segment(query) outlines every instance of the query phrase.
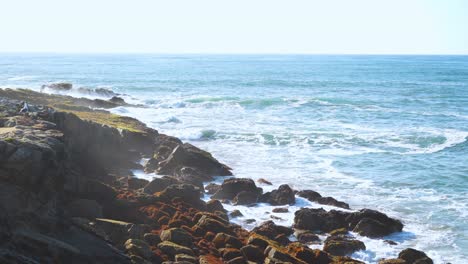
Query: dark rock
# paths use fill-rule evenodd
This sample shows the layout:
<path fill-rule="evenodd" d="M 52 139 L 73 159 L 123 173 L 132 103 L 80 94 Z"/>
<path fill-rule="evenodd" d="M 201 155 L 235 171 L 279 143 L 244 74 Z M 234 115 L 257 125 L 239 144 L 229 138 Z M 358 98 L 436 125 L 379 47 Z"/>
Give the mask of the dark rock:
<path fill-rule="evenodd" d="M 401 259 L 396 258 L 398 259 L 383 259 L 378 262 L 378 264 L 406 264 L 408 263 L 405 260 Z"/>
<path fill-rule="evenodd" d="M 184 229 L 178 228 L 172 228 L 164 230 L 163 230 L 160 235 L 161 240 L 164 241 L 169 241 L 183 246 L 190 247 L 192 246 L 193 242 L 192 236 L 186 231 Z"/>
<path fill-rule="evenodd" d="M 178 184 L 181 182 L 176 179 L 172 177 L 166 176 L 164 176 L 160 178 L 155 178 L 144 187 L 143 191 L 148 194 L 154 194 L 154 193 L 162 191 L 169 186 L 174 184 Z"/>
<path fill-rule="evenodd" d="M 201 230 L 205 233 L 209 231 L 211 232 L 218 233 L 231 233 L 226 221 L 222 221 L 219 219 L 215 219 L 209 216 L 205 215 L 203 215 L 199 220 L 195 226 L 194 225 L 193 230 L 199 229 Z"/>
<path fill-rule="evenodd" d="M 243 216 L 243 215 L 240 211 L 236 209 L 237 210 L 233 210 L 230 214 L 231 217 L 236 217 Z"/>
<path fill-rule="evenodd" d="M 224 208 L 222 204 L 219 200 L 212 200 L 208 201 L 206 205 L 207 205 L 207 211 L 213 213 L 217 211 L 223 212 L 227 212 Z"/>
<path fill-rule="evenodd" d="M 221 186 L 221 189 L 215 193 L 212 197 L 214 199 L 227 199 L 232 200 L 238 194 L 243 191 L 247 192 L 256 193 L 261 193 L 261 189 L 257 188 L 253 180 L 252 179 L 242 178 L 229 178 L 231 179 L 226 179 Z"/>
<path fill-rule="evenodd" d="M 299 242 L 306 244 L 315 242 L 319 242 L 320 240 L 320 238 L 315 234 L 311 232 L 305 231 L 307 232 L 302 232 L 297 235 L 297 238 Z"/>
<path fill-rule="evenodd" d="M 261 178 L 257 180 L 258 183 L 267 185 L 271 185 L 273 184 L 269 181 L 263 178 Z"/>
<path fill-rule="evenodd" d="M 289 212 L 288 208 L 287 207 L 283 207 L 281 208 L 274 208 L 272 211 L 272 212 L 277 213 L 285 213 Z"/>
<path fill-rule="evenodd" d="M 320 231 L 329 232 L 336 229 L 343 228 L 347 228 L 348 224 L 346 221 L 346 217 L 350 215 L 350 213 L 333 210 L 328 212 L 323 209 L 303 208 L 295 212 L 294 225 L 295 228 L 307 230 L 312 231 Z"/>
<path fill-rule="evenodd" d="M 402 232 L 403 224 L 399 220 L 393 219 L 382 213 L 374 210 L 367 209 L 363 209 L 348 216 L 346 220 L 349 224 L 350 228 L 361 235 L 371 237 L 379 237 L 388 235 L 395 232 Z"/>
<path fill-rule="evenodd" d="M 59 82 L 57 83 L 52 83 L 44 85 L 42 85 L 42 89 L 46 88 L 57 91 L 67 91 L 71 90 L 73 86 L 71 83 Z"/>
<path fill-rule="evenodd" d="M 287 237 L 291 235 L 294 231 L 291 228 L 283 226 L 277 225 L 272 221 L 266 221 L 261 224 L 253 229 L 252 232 L 253 232 L 266 237 L 272 240 L 279 241 L 277 240 L 281 239 L 281 242 L 285 242 L 284 238 L 282 237 L 278 237 L 279 235 L 283 235 Z"/>
<path fill-rule="evenodd" d="M 110 99 L 109 100 L 110 102 L 118 104 L 126 104 L 126 103 L 123 98 L 116 96 L 114 96 Z"/>
<path fill-rule="evenodd" d="M 223 233 L 218 233 L 212 241 L 214 245 L 218 248 L 224 248 L 229 247 L 226 245 L 229 245 L 234 248 L 239 249 L 242 247 L 242 243 L 240 240 L 233 236 Z"/>
<path fill-rule="evenodd" d="M 193 256 L 195 255 L 192 249 L 177 244 L 169 241 L 164 241 L 160 243 L 159 242 L 158 247 L 159 249 L 166 254 L 170 256 L 174 256 L 180 254 L 184 254 L 188 255 Z"/>
<path fill-rule="evenodd" d="M 249 261 L 255 262 L 258 263 L 262 263 L 264 259 L 263 251 L 258 247 L 253 245 L 245 245 L 247 246 L 243 246 L 240 250 L 244 257 Z"/>
<path fill-rule="evenodd" d="M 306 199 L 313 202 L 317 200 L 317 199 L 322 197 L 319 193 L 312 190 L 304 190 L 297 192 L 297 194 L 298 196 Z"/>
<path fill-rule="evenodd" d="M 145 242 L 141 240 L 137 239 L 130 239 L 125 242 L 125 246 L 126 252 L 130 255 L 135 255 L 143 258 L 144 259 L 148 259 L 152 256 L 152 252 L 148 244 Z"/>
<path fill-rule="evenodd" d="M 320 204 L 327 205 L 348 209 L 350 208 L 348 204 L 337 200 L 332 197 L 322 197 L 319 193 L 312 190 L 304 190 L 297 192 L 298 196 L 306 199 L 312 202 L 315 202 Z"/>
<path fill-rule="evenodd" d="M 82 217 L 90 219 L 101 218 L 103 213 L 102 212 L 102 206 L 95 201 L 96 200 L 81 199 L 77 199 L 73 201 L 67 206 L 69 215 L 73 217 Z"/>
<path fill-rule="evenodd" d="M 147 233 L 143 235 L 143 240 L 149 244 L 151 246 L 155 246 L 160 243 L 162 242 L 159 235 L 152 233 Z"/>
<path fill-rule="evenodd" d="M 234 258 L 226 262 L 228 264 L 247 264 L 247 263 L 243 256 L 239 256 L 239 257 Z"/>
<path fill-rule="evenodd" d="M 234 205 L 247 205 L 254 204 L 257 202 L 259 195 L 258 191 L 254 192 L 244 191 L 242 191 L 236 195 L 233 200 Z"/>
<path fill-rule="evenodd" d="M 205 190 L 207 194 L 213 194 L 220 190 L 221 189 L 221 185 L 213 183 L 211 183 L 206 186 L 205 185 Z"/>
<path fill-rule="evenodd" d="M 293 205 L 295 202 L 295 198 L 294 191 L 287 185 L 280 185 L 278 189 L 264 194 L 259 198 L 259 202 L 263 202 L 272 204 L 273 205 L 287 205 L 285 204 Z"/>
<path fill-rule="evenodd" d="M 181 198 L 183 201 L 195 206 L 200 206 L 204 205 L 204 202 L 200 200 L 200 189 L 190 184 L 174 184 L 169 186 L 161 192 L 160 193 L 159 197 L 167 201 L 171 201 L 173 199 L 177 197 Z"/>
<path fill-rule="evenodd" d="M 398 258 L 401 259 L 405 260 L 407 264 L 433 264 L 433 263 L 432 259 L 427 256 L 424 252 L 416 250 L 411 248 L 407 248 L 399 253 Z"/>
<path fill-rule="evenodd" d="M 338 256 L 342 256 L 350 254 L 356 251 L 363 250 L 367 249 L 366 248 L 364 244 L 364 243 L 358 240 L 351 239 L 345 236 L 331 236 L 326 239 L 324 245 L 323 250 L 333 255 Z"/>
<path fill-rule="evenodd" d="M 177 254 L 175 257 L 175 261 L 178 263 L 198 263 L 198 259 L 195 257 L 185 254 Z"/>
<path fill-rule="evenodd" d="M 128 229 L 128 234 L 129 238 L 142 239 L 143 239 L 144 235 L 145 234 L 151 231 L 151 227 L 149 225 L 143 224 L 131 224 Z"/>
<path fill-rule="evenodd" d="M 129 177 L 127 180 L 128 188 L 133 190 L 142 188 L 148 185 L 149 181 L 147 180 L 134 177 Z"/>

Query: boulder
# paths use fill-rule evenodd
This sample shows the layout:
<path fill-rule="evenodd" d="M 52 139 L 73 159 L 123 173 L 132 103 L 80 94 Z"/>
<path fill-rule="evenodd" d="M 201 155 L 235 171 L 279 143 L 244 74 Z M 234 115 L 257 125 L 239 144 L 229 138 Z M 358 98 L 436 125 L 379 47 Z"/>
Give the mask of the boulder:
<path fill-rule="evenodd" d="M 219 200 L 212 200 L 208 201 L 206 205 L 207 205 L 207 211 L 213 213 L 217 211 L 223 212 L 227 212 L 224 208 L 222 204 Z"/>
<path fill-rule="evenodd" d="M 142 188 L 148 185 L 149 181 L 147 180 L 134 177 L 129 177 L 127 180 L 127 182 L 128 188 L 134 190 Z"/>
<path fill-rule="evenodd" d="M 332 197 L 322 197 L 319 193 L 312 190 L 303 190 L 298 192 L 297 193 L 298 196 L 306 199 L 312 202 L 315 202 L 320 204 L 333 206 L 342 208 L 346 209 L 350 209 L 349 205 L 347 203 L 340 201 L 337 200 Z"/>
<path fill-rule="evenodd" d="M 278 189 L 270 192 L 268 192 L 260 196 L 259 201 L 260 202 L 271 203 L 269 204 L 276 205 L 288 205 L 286 204 L 293 205 L 295 202 L 295 196 L 294 191 L 288 186 L 290 185 L 283 184 L 285 185 L 280 185 Z"/>
<path fill-rule="evenodd" d="M 315 234 L 311 232 L 307 231 L 306 232 L 302 232 L 296 235 L 297 238 L 299 242 L 304 243 L 302 244 L 307 244 L 317 242 L 321 241 L 320 240 L 320 238 Z"/>
<path fill-rule="evenodd" d="M 143 235 L 143 240 L 149 244 L 151 246 L 155 246 L 160 243 L 162 242 L 159 235 L 152 233 L 147 233 Z"/>
<path fill-rule="evenodd" d="M 366 248 L 363 242 L 362 242 L 358 240 L 352 239 L 346 236 L 331 236 L 326 239 L 324 245 L 323 249 L 324 251 L 336 256 L 344 256 L 360 250 L 365 250 Z"/>
<path fill-rule="evenodd" d="M 258 191 L 252 192 L 244 191 L 242 191 L 236 195 L 233 200 L 234 205 L 248 205 L 255 204 L 258 200 L 259 195 Z"/>
<path fill-rule="evenodd" d="M 258 183 L 267 185 L 271 185 L 273 184 L 269 181 L 263 178 L 261 178 L 257 180 Z"/>
<path fill-rule="evenodd" d="M 383 259 L 379 260 L 378 264 L 407 264 L 407 262 L 405 260 L 396 258 L 397 259 Z"/>
<path fill-rule="evenodd" d="M 174 257 L 175 255 L 184 254 L 191 256 L 195 256 L 195 255 L 192 249 L 189 248 L 169 241 L 164 241 L 158 244 L 158 248 L 163 252 L 168 255 Z"/>
<path fill-rule="evenodd" d="M 67 91 L 71 90 L 73 86 L 71 83 L 62 82 L 58 82 L 56 83 L 52 83 L 44 85 L 42 85 L 42 89 L 46 88 L 57 91 Z"/>
<path fill-rule="evenodd" d="M 196 225 L 192 228 L 195 231 L 200 230 L 204 233 L 208 232 L 221 233 L 226 233 L 230 234 L 232 233 L 229 228 L 227 222 L 220 219 L 216 219 L 207 215 L 203 215 L 198 221 Z"/>
<path fill-rule="evenodd" d="M 349 213 L 340 211 L 332 210 L 328 212 L 321 208 L 319 209 L 307 208 L 303 208 L 295 212 L 294 225 L 295 228 L 300 229 L 312 231 L 320 231 L 329 232 L 336 229 L 341 228 L 346 228 L 349 226 L 345 219 L 351 214 Z"/>
<path fill-rule="evenodd" d="M 143 258 L 144 259 L 149 259 L 152 255 L 153 254 L 148 244 L 145 242 L 141 240 L 137 239 L 130 239 L 125 242 L 125 248 L 126 252 L 130 255 L 135 255 Z"/>
<path fill-rule="evenodd" d="M 289 243 L 289 239 L 286 238 L 295 232 L 290 228 L 284 226 L 276 225 L 272 220 L 264 222 L 263 223 L 253 229 L 252 232 L 266 237 L 270 239 L 278 242 L 281 244 L 285 244 Z"/>
<path fill-rule="evenodd" d="M 175 255 L 175 261 L 179 263 L 198 263 L 198 259 L 196 257 L 185 254 L 179 254 Z"/>
<path fill-rule="evenodd" d="M 405 260 L 407 264 L 433 264 L 433 263 L 432 259 L 427 256 L 424 252 L 415 249 L 409 248 L 407 248 L 399 253 L 398 258 L 401 259 Z"/>
<path fill-rule="evenodd" d="M 126 104 L 126 103 L 123 98 L 116 96 L 114 96 L 110 99 L 108 100 L 111 102 L 117 104 Z"/>
<path fill-rule="evenodd" d="M 278 207 L 280 208 L 275 208 L 271 211 L 274 213 L 285 213 L 289 212 L 288 208 L 286 207 Z"/>
<path fill-rule="evenodd" d="M 349 224 L 350 228 L 361 235 L 371 237 L 380 237 L 388 235 L 395 232 L 402 232 L 403 224 L 398 220 L 391 218 L 384 214 L 375 210 L 367 209 L 363 209 L 359 211 L 351 214 L 345 219 Z"/>
<path fill-rule="evenodd" d="M 225 248 L 229 247 L 239 249 L 242 247 L 242 243 L 240 240 L 233 236 L 223 233 L 218 233 L 214 238 L 212 242 L 218 248 Z"/>
<path fill-rule="evenodd" d="M 227 199 L 231 200 L 235 198 L 240 192 L 261 193 L 261 189 L 257 188 L 257 187 L 252 179 L 242 178 L 232 178 L 224 180 L 221 186 L 220 190 L 219 190 L 211 197 L 214 199 Z"/>
<path fill-rule="evenodd" d="M 174 184 L 178 184 L 181 182 L 176 179 L 172 177 L 166 176 L 164 176 L 160 178 L 155 178 L 145 186 L 144 187 L 143 191 L 148 194 L 154 194 L 154 193 L 162 191 L 169 186 Z"/>
<path fill-rule="evenodd" d="M 232 217 L 236 217 L 243 216 L 243 215 L 240 211 L 236 209 L 237 210 L 233 210 L 229 215 Z"/>
<path fill-rule="evenodd" d="M 249 261 L 257 263 L 262 263 L 265 257 L 264 256 L 263 252 L 259 247 L 252 245 L 245 245 L 247 246 L 243 246 L 240 250 L 244 257 Z"/>
<path fill-rule="evenodd" d="M 169 241 L 183 246 L 190 247 L 192 246 L 193 242 L 192 236 L 185 230 L 180 228 L 171 228 L 169 229 L 163 230 L 160 235 L 161 240 L 164 241 Z"/>
<path fill-rule="evenodd" d="M 205 188 L 204 188 L 207 194 L 211 194 L 210 195 L 214 194 L 221 189 L 221 185 L 213 183 L 208 184 Z"/>

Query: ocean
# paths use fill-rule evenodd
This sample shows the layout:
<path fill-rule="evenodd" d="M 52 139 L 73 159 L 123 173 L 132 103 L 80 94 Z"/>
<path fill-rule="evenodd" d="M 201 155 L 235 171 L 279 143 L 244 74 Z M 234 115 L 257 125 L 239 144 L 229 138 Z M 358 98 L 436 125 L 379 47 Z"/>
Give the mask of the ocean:
<path fill-rule="evenodd" d="M 352 209 L 372 208 L 402 220 L 405 225 L 404 232 L 384 238 L 396 241 L 398 245 L 388 245 L 384 241 L 359 237 L 367 245 L 367 250 L 356 253 L 352 256 L 372 264 L 384 257 L 395 257 L 403 248 L 412 247 L 424 251 L 437 263 L 466 263 L 468 253 L 468 56 L 266 55 L 163 55 L 141 54 L 0 54 L 0 87 L 20 87 L 38 90 L 42 84 L 62 81 L 74 83 L 73 96 L 100 97 L 94 94 L 80 94 L 76 88 L 106 88 L 118 93 L 128 102 L 145 105 L 145 108 L 123 107 L 112 109 L 115 113 L 136 117 L 161 132 L 178 137 L 210 152 L 221 161 L 231 166 L 236 177 L 265 178 L 276 186 L 285 183 L 296 189 L 310 189 L 349 203 Z M 238 207 L 244 216 L 233 220 L 251 229 L 253 225 L 244 224 L 243 220 L 253 218 L 258 221 L 270 219 L 271 206 L 259 205 L 255 207 Z M 278 215 L 277 224 L 288 225 L 293 223 L 294 210 L 304 206 L 320 207 L 298 197 L 296 206 L 290 206 L 290 213 Z M 136 172 L 141 177 L 151 176 Z"/>

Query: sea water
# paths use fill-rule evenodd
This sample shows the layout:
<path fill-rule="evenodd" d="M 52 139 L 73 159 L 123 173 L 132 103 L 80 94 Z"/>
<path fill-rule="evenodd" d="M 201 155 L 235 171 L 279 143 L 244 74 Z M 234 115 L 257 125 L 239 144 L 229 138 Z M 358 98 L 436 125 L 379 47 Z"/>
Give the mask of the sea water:
<path fill-rule="evenodd" d="M 367 250 L 356 253 L 352 256 L 373 264 L 383 257 L 395 257 L 401 249 L 412 247 L 424 251 L 438 263 L 467 263 L 468 253 L 468 56 L 365 56 L 247 55 L 162 55 L 30 54 L 0 54 L 0 87 L 25 87 L 38 90 L 42 84 L 63 81 L 73 83 L 75 88 L 70 93 L 76 96 L 99 96 L 79 93 L 76 88 L 107 88 L 121 94 L 127 102 L 142 104 L 145 108 L 117 107 L 113 112 L 138 118 L 162 133 L 179 137 L 210 152 L 221 161 L 229 165 L 237 177 L 262 178 L 270 180 L 274 185 L 287 184 L 296 189 L 310 189 L 349 203 L 352 209 L 370 208 L 379 210 L 402 220 L 405 224 L 404 232 L 384 238 L 396 241 L 398 245 L 388 245 L 384 241 L 360 237 L 366 244 Z M 258 222 L 271 219 L 271 206 L 262 205 L 254 207 L 238 207 L 245 216 L 234 220 L 242 224 L 244 219 L 255 218 Z M 300 198 L 287 214 L 273 214 L 282 219 L 275 220 L 278 224 L 289 225 L 293 222 L 293 212 L 302 206 L 323 207 Z M 251 229 L 255 224 L 243 225 Z"/>

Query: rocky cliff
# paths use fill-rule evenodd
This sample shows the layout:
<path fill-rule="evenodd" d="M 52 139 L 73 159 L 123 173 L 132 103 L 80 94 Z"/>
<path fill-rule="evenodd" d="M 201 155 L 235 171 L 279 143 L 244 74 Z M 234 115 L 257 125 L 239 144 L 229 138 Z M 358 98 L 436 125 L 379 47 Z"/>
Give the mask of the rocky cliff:
<path fill-rule="evenodd" d="M 375 239 L 403 229 L 403 223 L 374 210 L 348 211 L 304 208 L 296 212 L 294 227 L 280 226 L 271 221 L 260 224 L 250 232 L 229 222 L 229 217 L 235 217 L 236 212 L 226 212 L 222 203 L 244 204 L 267 203 L 274 205 L 294 204 L 297 195 L 318 203 L 349 209 L 349 205 L 330 197 L 324 197 L 311 190 L 296 191 L 285 185 L 265 194 L 251 179 L 227 178 L 222 185 L 210 184 L 205 190 L 204 183 L 212 181 L 214 176 L 232 176 L 231 169 L 218 161 L 209 153 L 176 138 L 161 134 L 135 119 L 114 115 L 104 110 L 91 110 L 96 107 L 109 108 L 125 102 L 106 102 L 37 93 L 27 90 L 0 90 L 0 216 L 0 263 L 315 263 L 361 263 L 346 256 L 356 251 L 365 249 L 365 244 L 353 237 L 349 230 Z M 424 253 L 413 249 L 406 249 L 396 259 L 382 260 L 382 263 L 433 263 Z M 131 170 L 137 168 L 163 175 L 150 182 L 132 177 Z M 312 250 L 307 245 L 313 242 L 324 243 L 323 250 Z M 204 192 L 213 194 L 212 200 L 205 202 L 199 198 Z M 327 234 L 328 238 L 322 242 L 316 234 Z M 143 168 L 138 162 L 143 158 L 149 159 Z"/>

